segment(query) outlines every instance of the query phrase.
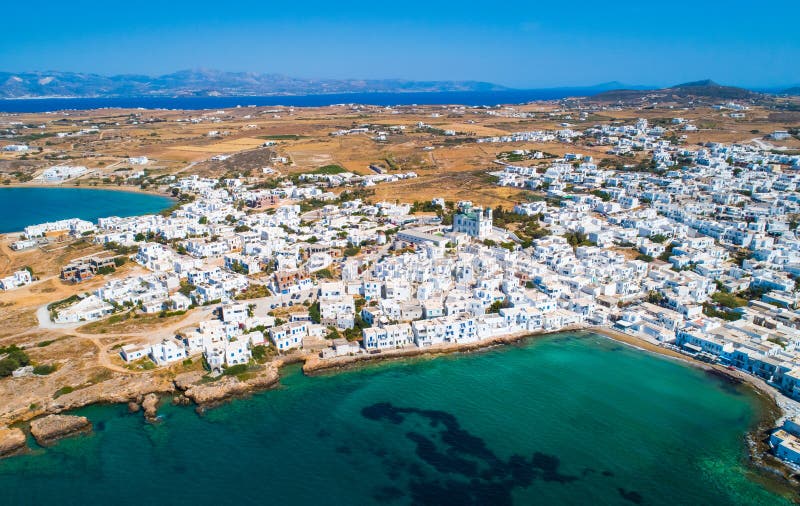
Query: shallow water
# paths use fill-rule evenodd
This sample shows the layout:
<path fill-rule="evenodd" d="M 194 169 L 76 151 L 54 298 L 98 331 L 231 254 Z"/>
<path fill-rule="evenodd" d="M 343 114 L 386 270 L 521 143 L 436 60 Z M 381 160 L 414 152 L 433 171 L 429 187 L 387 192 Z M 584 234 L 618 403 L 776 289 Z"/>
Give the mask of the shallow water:
<path fill-rule="evenodd" d="M 190 407 L 163 406 L 161 424 L 144 424 L 141 414 L 128 414 L 125 406 L 92 406 L 79 411 L 95 423 L 95 434 L 60 441 L 56 446 L 0 462 L 0 488 L 7 504 L 349 504 L 665 504 L 787 504 L 786 500 L 766 490 L 754 480 L 746 463 L 745 434 L 754 422 L 759 404 L 751 390 L 725 384 L 699 370 L 589 334 L 560 334 L 483 352 L 375 365 L 332 375 L 305 378 L 296 365 L 285 369 L 280 388 L 216 408 L 199 417 Z"/>
<path fill-rule="evenodd" d="M 80 218 L 90 221 L 95 221 L 101 217 L 118 216 L 123 217 L 155 213 L 171 206 L 173 201 L 168 197 L 142 193 L 107 190 L 72 188 L 0 188 L 0 233 L 23 231 L 25 226 L 71 218 Z"/>

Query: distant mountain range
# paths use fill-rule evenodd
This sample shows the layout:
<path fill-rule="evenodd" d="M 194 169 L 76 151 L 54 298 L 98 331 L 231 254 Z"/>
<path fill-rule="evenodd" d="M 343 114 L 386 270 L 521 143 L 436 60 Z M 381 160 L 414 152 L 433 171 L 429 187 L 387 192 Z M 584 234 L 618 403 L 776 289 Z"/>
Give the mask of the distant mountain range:
<path fill-rule="evenodd" d="M 185 70 L 155 77 L 131 74 L 109 76 L 71 72 L 39 71 L 16 73 L 0 72 L 0 99 L 58 97 L 77 98 L 190 97 L 224 97 L 306 95 L 347 93 L 460 92 L 514 91 L 510 88 L 489 82 L 473 81 L 420 81 L 396 79 L 312 79 L 294 78 L 279 74 L 264 74 L 207 70 Z M 640 102 L 644 100 L 665 101 L 676 98 L 684 99 L 698 97 L 723 100 L 740 99 L 753 99 L 767 95 L 741 88 L 720 85 L 710 80 L 705 80 L 659 89 L 653 86 L 629 85 L 615 81 L 589 86 L 546 88 L 542 90 L 560 90 L 574 96 L 590 96 L 597 101 L 620 102 Z M 784 90 L 769 91 L 786 95 L 800 95 L 800 86 Z"/>
<path fill-rule="evenodd" d="M 279 74 L 236 73 L 209 70 L 186 70 L 155 77 L 140 75 L 119 75 L 111 76 L 66 72 L 32 72 L 16 73 L 0 72 L 0 98 L 79 97 L 149 97 L 198 96 L 252 96 L 382 92 L 498 91 L 509 89 L 493 83 L 474 81 L 419 81 L 395 79 L 366 80 L 352 79 L 324 79 L 318 80 L 287 77 Z"/>

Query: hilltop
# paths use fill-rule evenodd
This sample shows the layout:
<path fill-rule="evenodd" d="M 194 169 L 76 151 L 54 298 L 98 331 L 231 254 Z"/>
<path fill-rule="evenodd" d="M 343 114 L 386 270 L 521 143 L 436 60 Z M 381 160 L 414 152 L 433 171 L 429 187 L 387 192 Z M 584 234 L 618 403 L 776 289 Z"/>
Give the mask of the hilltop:
<path fill-rule="evenodd" d="M 73 72 L 39 71 L 18 73 L 0 72 L 0 98 L 77 97 L 138 97 L 179 96 L 252 96 L 371 92 L 431 92 L 454 91 L 497 91 L 508 89 L 493 83 L 474 81 L 419 81 L 396 79 L 313 79 L 295 78 L 279 74 L 264 74 L 241 72 L 226 72 L 211 70 L 184 70 L 155 77 L 151 76 L 131 74 L 109 76 Z"/>
<path fill-rule="evenodd" d="M 721 85 L 709 79 L 684 83 L 666 88 L 653 90 L 620 89 L 603 92 L 596 94 L 592 98 L 597 101 L 620 102 L 665 101 L 682 101 L 696 99 L 733 100 L 733 99 L 746 100 L 761 98 L 763 94 L 742 88 L 729 86 Z"/>

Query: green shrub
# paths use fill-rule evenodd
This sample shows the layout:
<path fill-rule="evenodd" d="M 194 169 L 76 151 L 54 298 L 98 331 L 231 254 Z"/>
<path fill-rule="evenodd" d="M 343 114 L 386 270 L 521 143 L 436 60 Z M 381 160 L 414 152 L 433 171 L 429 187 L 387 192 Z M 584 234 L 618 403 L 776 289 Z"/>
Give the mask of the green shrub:
<path fill-rule="evenodd" d="M 239 364 L 227 367 L 222 374 L 229 376 L 235 376 L 246 373 L 248 370 L 248 364 Z"/>
<path fill-rule="evenodd" d="M 26 366 L 30 364 L 30 359 L 26 353 L 15 345 L 11 345 L 6 347 L 0 347 L 0 357 L 4 357 L 0 361 L 0 377 L 10 376 L 15 369 Z"/>
<path fill-rule="evenodd" d="M 68 394 L 74 391 L 75 389 L 74 387 L 70 386 L 64 386 L 58 390 L 54 393 L 53 398 L 55 399 L 63 395 Z"/>
<path fill-rule="evenodd" d="M 33 372 L 34 374 L 42 376 L 51 374 L 57 370 L 57 366 L 53 364 L 48 364 L 44 365 L 38 365 L 34 367 Z"/>

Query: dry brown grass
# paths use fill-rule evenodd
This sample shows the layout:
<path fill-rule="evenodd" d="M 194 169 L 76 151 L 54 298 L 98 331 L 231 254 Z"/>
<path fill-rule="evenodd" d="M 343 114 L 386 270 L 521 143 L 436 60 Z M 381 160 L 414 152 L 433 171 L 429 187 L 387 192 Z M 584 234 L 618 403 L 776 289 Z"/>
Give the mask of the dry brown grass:
<path fill-rule="evenodd" d="M 187 318 L 187 314 L 176 315 L 161 317 L 157 314 L 151 315 L 145 314 L 141 314 L 135 311 L 130 311 L 116 314 L 109 318 L 89 323 L 77 328 L 76 331 L 85 334 L 122 334 L 127 333 L 134 334 L 156 329 L 166 326 L 174 326 Z"/>

